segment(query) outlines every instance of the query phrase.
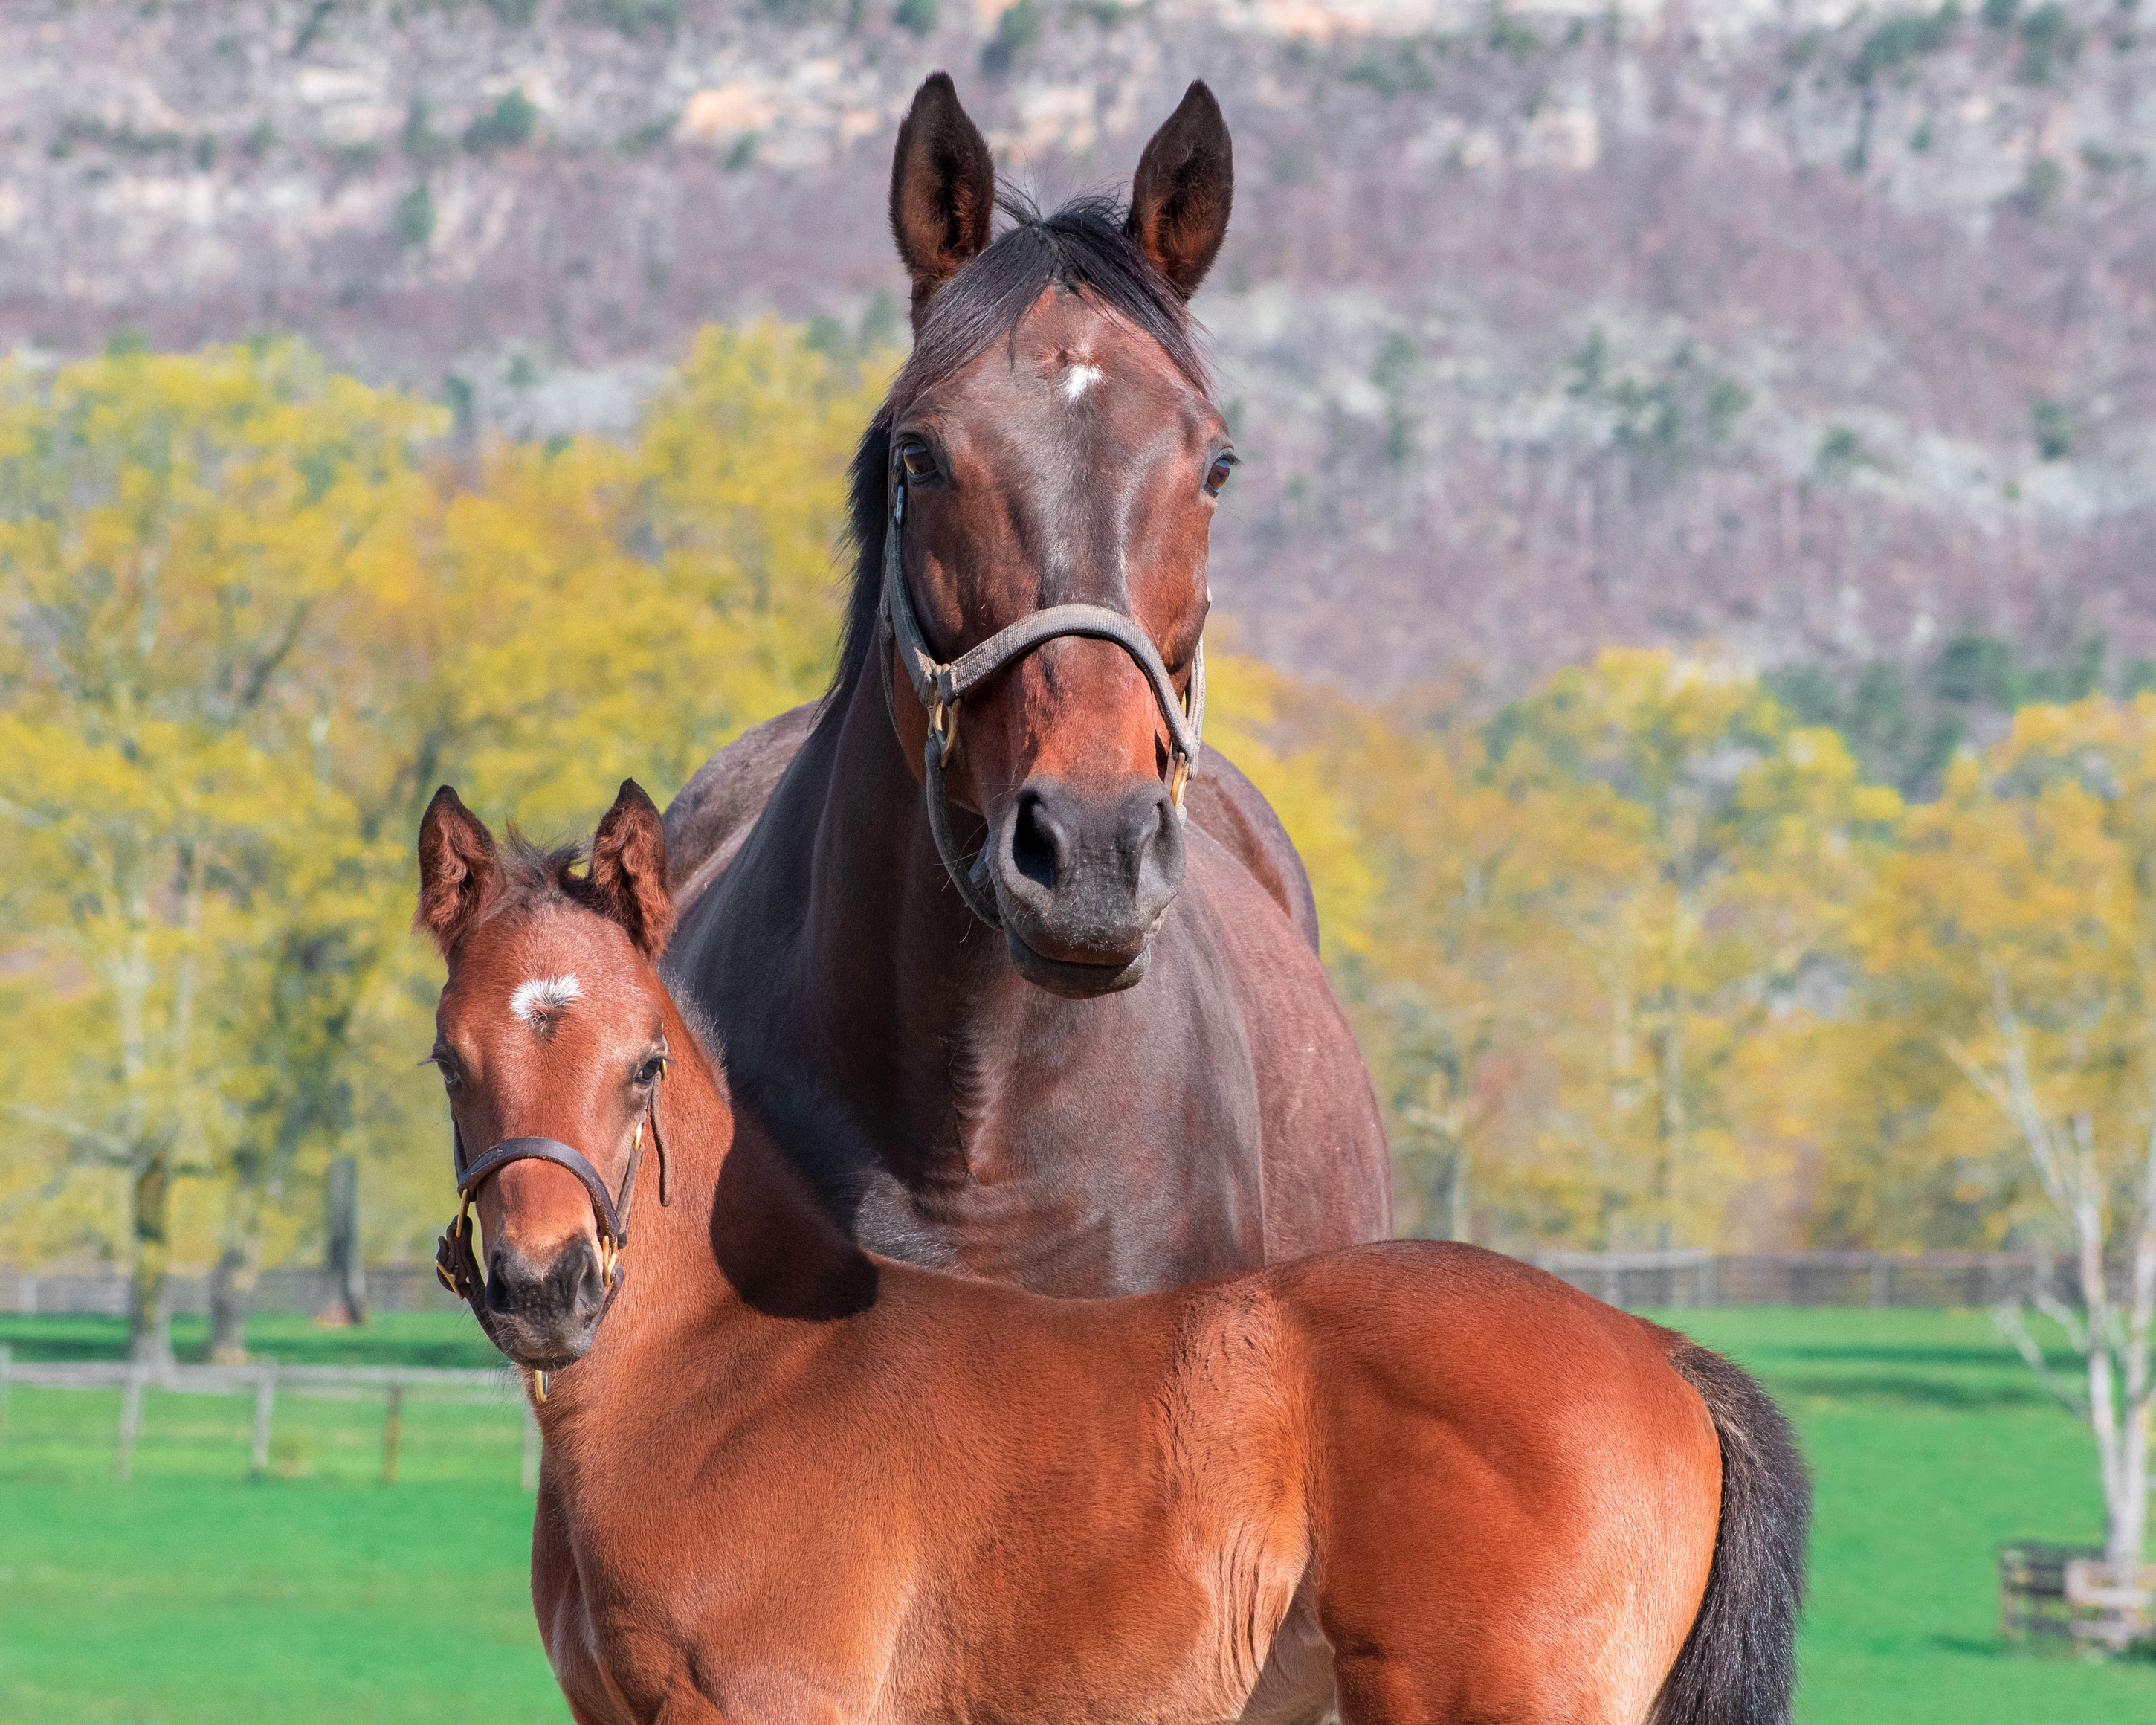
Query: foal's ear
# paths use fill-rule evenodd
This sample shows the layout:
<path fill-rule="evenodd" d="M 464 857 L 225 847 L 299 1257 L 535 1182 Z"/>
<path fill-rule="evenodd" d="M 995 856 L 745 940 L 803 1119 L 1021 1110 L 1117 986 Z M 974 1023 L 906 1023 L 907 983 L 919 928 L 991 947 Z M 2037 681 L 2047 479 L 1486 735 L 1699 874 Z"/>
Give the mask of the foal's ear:
<path fill-rule="evenodd" d="M 615 802 L 598 827 L 592 848 L 588 880 L 598 908 L 623 928 L 646 957 L 655 961 L 663 950 L 675 920 L 675 907 L 668 887 L 663 819 L 650 798 L 634 780 L 624 780 Z"/>
<path fill-rule="evenodd" d="M 916 333 L 932 296 L 956 271 L 988 244 L 995 197 L 994 166 L 986 141 L 960 105 L 949 74 L 938 71 L 922 83 L 899 133 L 893 163 L 890 200 L 890 219 L 898 252 L 912 280 L 912 315 Z"/>
<path fill-rule="evenodd" d="M 1177 110 L 1148 142 L 1135 175 L 1126 232 L 1186 300 L 1194 292 L 1210 268 L 1227 233 L 1233 196 L 1232 141 L 1218 104 L 1204 81 L 1192 82 Z"/>
<path fill-rule="evenodd" d="M 493 900 L 503 880 L 495 844 L 486 827 L 464 805 L 453 788 L 444 784 L 437 790 L 423 818 L 418 839 L 420 889 L 413 928 L 429 934 L 446 958 Z"/>

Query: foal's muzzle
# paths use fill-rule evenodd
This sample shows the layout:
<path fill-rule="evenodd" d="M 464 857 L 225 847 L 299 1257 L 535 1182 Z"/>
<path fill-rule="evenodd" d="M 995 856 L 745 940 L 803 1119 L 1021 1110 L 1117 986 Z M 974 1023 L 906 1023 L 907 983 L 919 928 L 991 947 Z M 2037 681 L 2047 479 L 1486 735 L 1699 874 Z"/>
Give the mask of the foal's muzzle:
<path fill-rule="evenodd" d="M 505 1354 L 538 1373 L 535 1391 L 544 1400 L 547 1373 L 583 1357 L 627 1271 L 622 1261 L 648 1127 L 659 1163 L 659 1201 L 670 1203 L 667 1154 L 660 1120 L 659 1093 L 668 1060 L 663 1055 L 635 1132 L 618 1198 L 581 1150 L 544 1136 L 501 1140 L 477 1158 L 466 1158 L 459 1127 L 452 1117 L 452 1152 L 460 1201 L 458 1213 L 438 1242 L 436 1271 L 443 1286 L 466 1301 L 485 1332 Z M 587 1189 L 596 1227 L 596 1243 L 580 1238 L 557 1252 L 552 1264 L 536 1267 L 511 1240 L 494 1244 L 484 1277 L 475 1255 L 471 1204 L 480 1186 L 507 1166 L 532 1161 L 552 1163 L 572 1173 Z"/>
<path fill-rule="evenodd" d="M 612 1291 L 598 1250 L 588 1239 L 578 1238 L 566 1242 L 549 1263 L 534 1262 L 512 1243 L 504 1243 L 489 1252 L 484 1299 L 491 1321 L 490 1335 L 503 1352 L 522 1364 L 542 1371 L 557 1371 L 583 1357 L 594 1338 Z"/>

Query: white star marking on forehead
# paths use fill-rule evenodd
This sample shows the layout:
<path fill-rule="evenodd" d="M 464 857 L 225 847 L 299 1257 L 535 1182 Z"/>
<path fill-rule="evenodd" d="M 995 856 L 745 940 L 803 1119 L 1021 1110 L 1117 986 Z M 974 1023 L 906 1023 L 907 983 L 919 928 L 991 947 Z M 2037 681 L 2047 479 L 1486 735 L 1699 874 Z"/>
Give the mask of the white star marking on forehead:
<path fill-rule="evenodd" d="M 572 973 L 525 981 L 514 990 L 509 1001 L 512 1014 L 534 1029 L 548 1029 L 571 1003 L 581 998 L 583 991 L 579 981 Z"/>
<path fill-rule="evenodd" d="M 1101 380 L 1104 374 L 1099 367 L 1088 363 L 1079 363 L 1070 366 L 1064 373 L 1062 388 L 1065 401 L 1075 402 L 1091 384 Z"/>

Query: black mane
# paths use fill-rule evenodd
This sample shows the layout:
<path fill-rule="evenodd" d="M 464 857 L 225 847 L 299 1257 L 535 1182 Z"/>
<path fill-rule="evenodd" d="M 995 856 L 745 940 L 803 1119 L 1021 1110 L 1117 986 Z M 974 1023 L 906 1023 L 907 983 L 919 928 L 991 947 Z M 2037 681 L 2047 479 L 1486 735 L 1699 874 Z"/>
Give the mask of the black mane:
<path fill-rule="evenodd" d="M 585 906 L 590 903 L 586 881 L 577 871 L 587 860 L 587 845 L 581 842 L 548 846 L 532 842 L 511 824 L 496 852 L 502 878 L 502 890 L 487 907 L 486 916 L 536 909 L 551 901 L 563 900 Z"/>
<path fill-rule="evenodd" d="M 1015 223 L 962 269 L 934 296 L 910 357 L 860 444 L 850 470 L 850 540 L 857 559 L 839 658 L 827 703 L 850 686 L 873 645 L 881 582 L 890 428 L 896 410 L 967 365 L 998 339 L 1012 340 L 1025 312 L 1051 285 L 1086 291 L 1101 305 L 1154 340 L 1194 388 L 1210 394 L 1207 363 L 1184 300 L 1124 232 L 1126 209 L 1111 197 L 1082 196 L 1043 218 L 1023 198 L 1004 192 L 998 204 Z"/>

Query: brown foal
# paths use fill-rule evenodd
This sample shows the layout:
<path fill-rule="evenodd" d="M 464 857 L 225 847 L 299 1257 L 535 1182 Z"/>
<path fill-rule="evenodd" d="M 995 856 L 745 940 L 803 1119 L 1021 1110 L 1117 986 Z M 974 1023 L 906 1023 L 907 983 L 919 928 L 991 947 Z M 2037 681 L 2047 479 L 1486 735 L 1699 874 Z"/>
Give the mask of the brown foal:
<path fill-rule="evenodd" d="M 778 1147 L 729 1105 L 722 1075 L 654 968 L 673 916 L 658 812 L 632 783 L 604 819 L 581 874 L 578 852 L 502 849 L 445 787 L 424 818 L 419 919 L 449 962 L 435 1044 L 483 1235 L 486 1281 L 454 1246 L 444 1251 L 489 1334 L 533 1376 L 546 1445 L 534 1538 L 533 1596 L 547 1653 L 578 1722 L 1172 1721 L 1517 1722 L 1768 1725 L 1786 1719 L 1807 1490 L 1782 1419 L 1750 1380 L 1717 1357 L 1512 1260 L 1458 1244 L 1374 1244 L 1160 1294 L 1065 1301 L 880 1258 L 846 1239 Z M 648 1167 L 649 1133 L 664 1145 L 666 1203 Z"/>

